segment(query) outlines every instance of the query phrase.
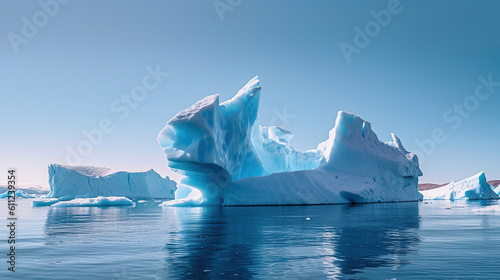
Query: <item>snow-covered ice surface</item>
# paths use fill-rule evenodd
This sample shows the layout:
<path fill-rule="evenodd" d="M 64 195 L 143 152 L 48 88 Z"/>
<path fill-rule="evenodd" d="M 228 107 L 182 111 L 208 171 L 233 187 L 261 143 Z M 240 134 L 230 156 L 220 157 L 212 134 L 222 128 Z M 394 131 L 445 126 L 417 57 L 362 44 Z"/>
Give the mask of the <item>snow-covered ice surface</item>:
<path fill-rule="evenodd" d="M 453 181 L 449 184 L 441 187 L 429 190 L 421 191 L 424 199 L 435 200 L 456 200 L 467 199 L 471 200 L 490 199 L 497 199 L 500 197 L 494 191 L 492 186 L 487 183 L 486 177 L 484 172 L 479 172 L 478 174 L 462 180 L 458 182 Z"/>
<path fill-rule="evenodd" d="M 15 191 L 15 197 L 18 198 L 34 198 L 37 196 L 34 194 L 32 194 L 24 192 L 22 190 L 19 190 Z M 5 198 L 9 197 L 9 193 L 8 191 L 4 191 L 6 192 L 0 194 L 0 198 Z"/>
<path fill-rule="evenodd" d="M 79 198 L 68 201 L 57 202 L 51 206 L 56 207 L 98 207 L 119 206 L 129 206 L 134 205 L 133 201 L 125 197 L 113 197 L 115 196 L 104 197 L 100 196 L 95 198 Z"/>
<path fill-rule="evenodd" d="M 68 166 L 56 164 L 51 164 L 49 167 L 49 176 L 50 192 L 46 198 L 57 198 L 60 200 L 66 200 L 75 198 L 79 198 L 103 196 L 122 196 L 134 199 L 152 199 L 156 198 L 167 199 L 173 199 L 176 188 L 177 189 L 175 181 L 171 180 L 167 177 L 163 178 L 153 170 L 142 172 L 137 172 L 113 171 L 107 168 L 84 166 Z"/>
<path fill-rule="evenodd" d="M 351 113 L 339 111 L 334 128 L 330 132 L 327 140 L 319 144 L 317 148 L 306 152 L 299 152 L 290 146 L 291 132 L 280 128 L 260 126 L 257 117 L 260 95 L 259 81 L 257 77 L 250 81 L 230 100 L 219 104 L 219 95 L 209 96 L 173 117 L 159 134 L 158 141 L 165 153 L 170 167 L 184 175 L 175 200 L 166 202 L 161 205 L 260 205 L 324 204 L 411 201 L 420 200 L 423 196 L 417 191 L 418 177 L 422 175 L 416 155 L 406 151 L 397 137 L 392 135 L 393 141 L 382 143 L 371 129 L 370 123 Z"/>

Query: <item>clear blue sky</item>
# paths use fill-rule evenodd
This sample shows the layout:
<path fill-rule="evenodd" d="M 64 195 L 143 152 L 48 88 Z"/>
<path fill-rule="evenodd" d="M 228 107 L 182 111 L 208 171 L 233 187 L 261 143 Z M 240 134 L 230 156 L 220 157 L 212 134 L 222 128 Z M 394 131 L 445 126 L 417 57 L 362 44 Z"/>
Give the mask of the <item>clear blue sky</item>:
<path fill-rule="evenodd" d="M 262 124 L 276 123 L 294 132 L 293 146 L 300 150 L 313 148 L 327 137 L 339 110 L 352 112 L 368 120 L 381 140 L 389 142 L 391 131 L 399 136 L 407 149 L 413 151 L 422 150 L 415 142 L 430 138 L 436 128 L 447 137 L 443 143 L 435 143 L 435 150 L 424 155 L 422 182 L 446 182 L 467 177 L 484 169 L 489 179 L 500 179 L 500 87 L 481 100 L 473 98 L 481 76 L 500 82 L 500 1 L 400 1 L 398 6 L 394 1 L 305 1 L 222 0 L 232 9 L 218 13 L 212 1 L 72 1 L 59 7 L 49 6 L 50 15 L 35 1 L 2 1 L 0 5 L 0 89 L 2 108 L 0 147 L 0 170 L 16 167 L 20 179 L 47 185 L 47 164 L 66 162 L 67 146 L 74 147 L 84 139 L 83 131 L 98 128 L 101 119 L 109 119 L 114 127 L 81 163 L 118 169 L 154 169 L 164 175 L 170 175 L 161 149 L 156 140 L 157 135 L 167 121 L 177 113 L 207 95 L 219 93 L 222 100 L 228 99 L 251 78 L 258 74 L 261 80 L 262 91 L 259 117 Z M 114 101 L 120 103 L 121 94 L 130 94 L 148 73 L 144 68 L 157 66 L 169 75 L 125 116 L 110 109 Z M 370 43 L 358 41 L 360 48 L 347 59 L 340 46 L 342 42 L 355 47 L 356 26 L 371 31 Z M 443 115 L 456 104 L 463 104 L 465 99 L 472 112 L 465 117 L 453 111 L 444 120 Z M 392 9 L 390 22 L 382 16 L 383 24 L 374 25 L 372 11 L 388 10 Z M 281 121 L 275 114 L 284 111 L 296 117 Z M 36 22 L 40 26 L 36 32 L 25 26 Z M 489 92 L 485 86 L 479 90 L 483 97 Z"/>

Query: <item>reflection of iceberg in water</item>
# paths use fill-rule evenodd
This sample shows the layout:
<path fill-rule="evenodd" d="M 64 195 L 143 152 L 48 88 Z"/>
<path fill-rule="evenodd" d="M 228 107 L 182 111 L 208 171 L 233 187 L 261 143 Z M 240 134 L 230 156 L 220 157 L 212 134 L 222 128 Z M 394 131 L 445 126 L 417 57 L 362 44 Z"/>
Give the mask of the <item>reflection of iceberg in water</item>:
<path fill-rule="evenodd" d="M 34 275 L 25 279 L 37 279 L 39 273 L 48 273 L 52 279 L 68 279 L 68 275 L 77 275 L 77 279 L 132 279 L 153 279 L 152 274 L 161 269 L 163 264 L 161 259 L 164 254 L 162 249 L 167 238 L 180 230 L 176 218 L 175 208 L 170 209 L 166 216 L 165 211 L 158 207 L 158 203 L 150 201 L 143 203 L 137 203 L 135 207 L 115 207 L 99 208 L 95 207 L 47 208 L 47 216 L 44 226 L 44 250 L 38 251 L 36 258 L 42 261 L 46 264 L 41 271 L 37 271 Z M 79 269 L 75 270 L 75 263 Z"/>
<path fill-rule="evenodd" d="M 339 218 L 342 222 L 343 226 L 341 226 L 338 232 L 337 246 L 335 250 L 338 256 L 344 256 L 341 266 L 343 274 L 350 274 L 360 272 L 363 268 L 384 266 L 397 267 L 405 264 L 404 255 L 415 250 L 415 246 L 420 242 L 418 231 L 420 222 L 417 203 L 406 203 L 397 206 L 393 205 L 386 205 L 382 208 L 374 205 L 351 206 L 342 211 Z"/>
<path fill-rule="evenodd" d="M 50 237 L 51 236 L 58 238 L 64 235 L 88 235 L 101 233 L 104 230 L 109 230 L 113 226 L 124 222 L 129 219 L 127 208 L 113 207 L 106 208 L 90 207 L 55 208 L 50 206 L 47 213 L 47 217 L 45 225 L 45 234 Z"/>
<path fill-rule="evenodd" d="M 254 245 L 258 243 L 255 229 L 251 223 L 243 223 L 233 224 L 238 220 L 233 211 L 239 211 L 243 208 L 236 208 L 226 209 L 218 207 L 209 207 L 207 208 L 164 208 L 168 211 L 176 210 L 177 218 L 180 223 L 180 231 L 172 232 L 165 247 L 167 256 L 165 262 L 165 270 L 160 277 L 164 279 L 175 279 L 179 277 L 183 279 L 224 279 L 228 278 L 241 279 L 251 279 L 255 274 L 249 270 L 253 263 L 253 258 L 251 254 Z"/>
<path fill-rule="evenodd" d="M 363 268 L 376 267 L 396 267 L 406 264 L 405 257 L 407 253 L 415 250 L 420 240 L 418 231 L 420 222 L 417 203 L 404 203 L 400 204 L 371 204 L 355 206 L 345 205 L 290 207 L 188 208 L 182 210 L 186 215 L 178 218 L 181 230 L 170 237 L 176 241 L 168 241 L 165 247 L 166 255 L 164 277 L 173 277 L 183 275 L 187 279 L 235 277 L 239 279 L 257 278 L 304 279 L 313 279 L 336 278 L 342 275 L 359 273 Z"/>
<path fill-rule="evenodd" d="M 69 263 L 78 263 L 90 269 L 80 271 L 82 278 L 95 276 L 97 265 L 102 276 L 118 274 L 117 279 L 129 278 L 146 279 L 329 279 L 343 278 L 347 275 L 364 276 L 372 271 L 364 268 L 380 268 L 388 270 L 407 264 L 408 252 L 416 250 L 419 243 L 419 214 L 418 203 L 306 206 L 218 207 L 160 208 L 156 202 L 137 203 L 135 207 L 83 208 L 48 208 L 43 241 L 51 249 L 36 253 L 38 258 L 47 262 L 46 271 L 54 270 L 63 275 L 74 273 L 74 267 Z M 147 263 L 147 274 L 143 271 Z"/>

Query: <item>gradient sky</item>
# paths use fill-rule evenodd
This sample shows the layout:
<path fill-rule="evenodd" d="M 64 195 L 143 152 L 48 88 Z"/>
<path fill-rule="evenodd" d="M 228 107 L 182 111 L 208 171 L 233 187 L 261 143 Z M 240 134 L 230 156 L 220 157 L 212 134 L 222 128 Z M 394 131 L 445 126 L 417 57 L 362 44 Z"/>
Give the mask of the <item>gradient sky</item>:
<path fill-rule="evenodd" d="M 399 136 L 408 151 L 420 151 L 424 175 L 420 182 L 446 182 L 467 177 L 483 170 L 489 179 L 500 179 L 500 87 L 496 86 L 488 97 L 473 103 L 479 75 L 500 82 L 500 1 L 399 1 L 398 14 L 392 14 L 390 22 L 373 33 L 369 43 L 350 56 L 350 64 L 339 46 L 343 42 L 354 46 L 355 28 L 373 27 L 371 10 L 378 12 L 398 3 L 391 1 L 266 1 L 262 0 L 220 1 L 235 4 L 220 17 L 212 1 L 73 1 L 59 7 L 49 20 L 15 49 L 11 42 L 12 34 L 23 36 L 23 16 L 33 24 L 33 16 L 43 23 L 43 10 L 37 1 L 1 0 L 0 5 L 0 90 L 3 116 L 0 120 L 0 167 L 5 173 L 0 182 L 6 181 L 6 168 L 15 167 L 20 179 L 48 186 L 47 165 L 51 163 L 66 163 L 67 147 L 74 147 L 85 138 L 82 131 L 98 128 L 100 120 L 107 118 L 113 122 L 114 131 L 104 135 L 103 140 L 80 164 L 127 170 L 154 169 L 163 175 L 173 175 L 155 138 L 166 122 L 178 112 L 210 94 L 219 93 L 222 100 L 229 99 L 249 80 L 256 75 L 260 77 L 262 89 L 259 117 L 262 125 L 279 125 L 295 133 L 291 143 L 298 150 L 311 149 L 327 138 L 339 110 L 352 112 L 369 121 L 381 140 L 391 141 L 390 132 Z M 146 67 L 157 67 L 171 74 L 123 119 L 109 107 L 113 102 L 139 85 L 147 74 Z M 418 143 L 431 138 L 435 129 L 439 129 L 446 139 L 435 144 L 434 151 L 422 154 Z M 446 121 L 442 115 L 465 101 L 472 113 L 461 116 L 453 111 L 447 115 L 455 121 Z M 294 116 L 282 120 L 279 115 L 284 112 Z"/>

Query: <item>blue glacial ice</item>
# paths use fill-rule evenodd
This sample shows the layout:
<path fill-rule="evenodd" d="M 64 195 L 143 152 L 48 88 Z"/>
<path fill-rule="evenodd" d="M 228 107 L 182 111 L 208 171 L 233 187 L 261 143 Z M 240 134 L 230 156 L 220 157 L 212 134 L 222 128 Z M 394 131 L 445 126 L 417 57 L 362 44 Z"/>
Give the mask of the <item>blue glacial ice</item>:
<path fill-rule="evenodd" d="M 54 207 L 99 207 L 120 206 L 131 206 L 135 204 L 129 199 L 125 197 L 116 197 L 112 196 L 104 197 L 100 196 L 93 198 L 79 198 L 68 201 L 64 201 L 58 202 L 52 205 Z"/>
<path fill-rule="evenodd" d="M 471 200 L 494 199 L 498 199 L 499 195 L 494 191 L 492 186 L 487 183 L 486 177 L 484 172 L 479 172 L 478 174 L 462 180 L 458 182 L 454 181 L 444 186 L 433 189 L 422 191 L 421 192 L 424 198 L 430 200 L 461 200 L 466 199 Z"/>
<path fill-rule="evenodd" d="M 167 158 L 170 167 L 184 176 L 177 192 L 175 201 L 167 201 L 162 205 L 283 205 L 415 201 L 423 198 L 417 190 L 418 176 L 422 175 L 416 155 L 406 151 L 397 137 L 393 133 L 391 142 L 381 142 L 371 128 L 370 123 L 351 113 L 339 111 L 334 128 L 330 132 L 327 140 L 319 144 L 317 148 L 306 152 L 300 152 L 290 146 L 291 132 L 277 127 L 260 126 L 257 117 L 261 89 L 257 76 L 251 80 L 230 100 L 220 103 L 218 95 L 208 96 L 174 116 L 159 133 L 158 140 Z"/>
<path fill-rule="evenodd" d="M 137 172 L 113 171 L 108 168 L 84 166 L 68 166 L 56 164 L 51 164 L 49 167 L 49 179 L 50 191 L 46 198 L 56 198 L 60 200 L 69 200 L 75 198 L 89 198 L 101 196 L 123 196 L 132 199 L 173 199 L 176 188 L 176 182 L 167 177 L 163 178 L 153 170 L 142 172 Z M 45 203 L 40 200 L 40 204 Z"/>

